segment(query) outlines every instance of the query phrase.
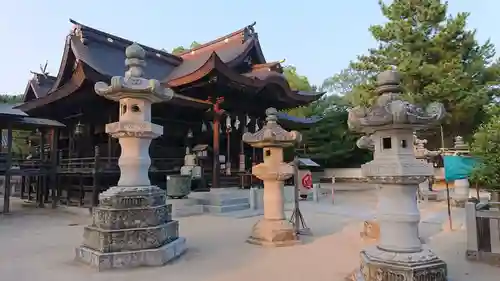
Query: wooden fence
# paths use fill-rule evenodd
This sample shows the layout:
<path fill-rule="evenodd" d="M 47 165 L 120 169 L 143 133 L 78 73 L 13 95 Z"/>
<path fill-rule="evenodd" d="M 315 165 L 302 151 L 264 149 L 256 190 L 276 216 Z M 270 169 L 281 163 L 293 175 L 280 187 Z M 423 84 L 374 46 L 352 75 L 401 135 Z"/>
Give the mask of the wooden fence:
<path fill-rule="evenodd" d="M 468 260 L 479 261 L 498 266 L 500 266 L 500 202 L 478 203 L 468 202 L 466 205 L 466 217 L 467 239 L 467 246 L 466 257 Z"/>

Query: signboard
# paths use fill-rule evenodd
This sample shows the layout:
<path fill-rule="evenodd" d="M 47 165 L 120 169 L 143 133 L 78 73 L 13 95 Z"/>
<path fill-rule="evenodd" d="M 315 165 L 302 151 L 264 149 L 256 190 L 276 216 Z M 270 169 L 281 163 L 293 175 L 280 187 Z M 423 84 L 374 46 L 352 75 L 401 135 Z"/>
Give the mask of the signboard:
<path fill-rule="evenodd" d="M 301 183 L 303 188 L 307 189 L 311 189 L 313 187 L 312 180 L 312 176 L 311 172 L 307 172 L 302 176 Z"/>
<path fill-rule="evenodd" d="M 301 195 L 305 195 L 309 194 L 312 188 L 312 173 L 308 170 L 299 170 L 298 172 L 299 188 L 299 192 Z"/>
<path fill-rule="evenodd" d="M 443 156 L 444 164 L 445 176 L 445 180 L 448 182 L 456 180 L 468 178 L 473 168 L 476 163 L 475 159 L 471 157 L 461 156 L 455 156 L 449 155 L 451 156 Z"/>

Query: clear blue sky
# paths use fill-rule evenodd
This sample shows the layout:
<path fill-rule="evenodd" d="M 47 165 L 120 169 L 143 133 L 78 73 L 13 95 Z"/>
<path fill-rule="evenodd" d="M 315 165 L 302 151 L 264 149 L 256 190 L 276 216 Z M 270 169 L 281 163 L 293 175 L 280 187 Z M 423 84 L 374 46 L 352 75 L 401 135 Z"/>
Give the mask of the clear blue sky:
<path fill-rule="evenodd" d="M 205 42 L 239 29 L 256 21 L 256 27 L 267 61 L 285 59 L 287 64 L 295 65 L 300 73 L 309 77 L 312 83 L 319 84 L 326 78 L 346 67 L 351 60 L 376 44 L 367 30 L 370 25 L 384 22 L 376 0 L 310 0 L 306 1 L 264 0 L 212 0 L 208 1 L 194 0 L 183 1 L 151 0 L 136 1 L 128 0 L 82 0 L 78 1 L 60 0 L 5 0 L 0 9 L 0 52 L 2 56 L 0 68 L 0 93 L 23 93 L 27 80 L 31 77 L 30 70 L 38 71 L 41 64 L 48 60 L 48 69 L 52 75 L 57 75 L 66 36 L 72 27 L 67 19 L 71 18 L 84 24 L 152 47 L 170 49 L 180 45 L 189 45 L 192 41 Z M 500 31 L 496 31 L 500 0 L 450 0 L 450 13 L 465 11 L 471 12 L 469 28 L 477 28 L 480 42 L 490 38 L 500 51 Z"/>

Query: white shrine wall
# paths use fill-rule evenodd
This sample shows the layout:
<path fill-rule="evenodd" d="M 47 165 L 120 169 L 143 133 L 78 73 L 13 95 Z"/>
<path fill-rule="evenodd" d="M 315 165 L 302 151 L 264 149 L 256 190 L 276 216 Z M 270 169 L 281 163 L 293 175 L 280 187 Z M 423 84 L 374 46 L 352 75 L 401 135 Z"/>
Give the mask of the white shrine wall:
<path fill-rule="evenodd" d="M 361 168 L 326 168 L 320 176 L 323 181 L 328 181 L 335 177 L 335 182 L 363 182 L 365 181 L 362 175 Z M 444 168 L 434 168 L 434 176 L 437 181 L 441 181 L 444 180 Z M 314 178 L 314 173 L 313 176 Z"/>

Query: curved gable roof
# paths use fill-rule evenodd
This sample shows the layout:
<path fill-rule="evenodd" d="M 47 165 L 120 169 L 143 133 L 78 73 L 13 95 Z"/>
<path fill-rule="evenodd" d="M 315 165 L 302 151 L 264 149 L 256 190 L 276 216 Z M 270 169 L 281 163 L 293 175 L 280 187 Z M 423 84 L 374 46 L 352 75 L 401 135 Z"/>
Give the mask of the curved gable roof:
<path fill-rule="evenodd" d="M 40 98 L 46 96 L 49 92 L 56 81 L 56 77 L 45 74 L 37 73 L 33 73 L 33 78 L 29 80 L 24 93 L 23 98 L 24 102 L 34 99 Z"/>

